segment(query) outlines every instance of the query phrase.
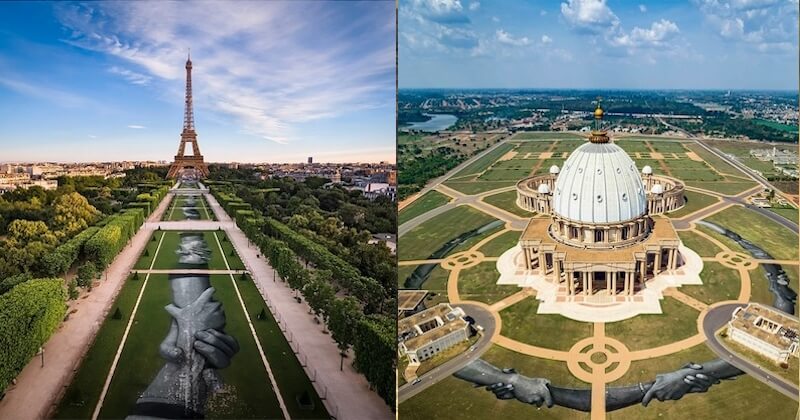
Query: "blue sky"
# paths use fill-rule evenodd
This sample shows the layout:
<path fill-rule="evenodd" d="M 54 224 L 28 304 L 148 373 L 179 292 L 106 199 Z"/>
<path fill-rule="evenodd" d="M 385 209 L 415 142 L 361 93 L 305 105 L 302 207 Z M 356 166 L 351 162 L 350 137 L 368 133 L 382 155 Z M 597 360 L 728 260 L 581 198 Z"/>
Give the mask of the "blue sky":
<path fill-rule="evenodd" d="M 675 89 L 765 89 L 796 90 L 798 86 L 798 0 L 732 0 L 648 1 L 582 0 L 543 1 L 515 0 L 401 0 L 399 20 L 400 88 L 424 87 L 579 88 Z"/>
<path fill-rule="evenodd" d="M 313 155 L 316 161 L 345 162 L 395 160 L 395 37 L 394 2 L 198 2 L 189 4 L 149 1 L 93 3 L 2 2 L 0 13 L 0 161 L 171 160 L 177 149 L 182 125 L 186 50 L 191 47 L 196 129 L 201 150 L 207 161 L 272 162 L 299 162 Z"/>

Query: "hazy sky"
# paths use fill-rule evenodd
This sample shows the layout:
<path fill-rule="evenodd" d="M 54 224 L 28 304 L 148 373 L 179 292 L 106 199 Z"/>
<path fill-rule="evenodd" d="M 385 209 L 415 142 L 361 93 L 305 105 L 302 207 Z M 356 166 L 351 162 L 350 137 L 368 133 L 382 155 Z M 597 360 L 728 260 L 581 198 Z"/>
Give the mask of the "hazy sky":
<path fill-rule="evenodd" d="M 0 161 L 31 160 L 69 161 L 142 159 L 171 160 L 177 150 L 182 126 L 186 50 L 191 47 L 196 129 L 201 150 L 207 161 L 300 162 L 312 155 L 316 161 L 395 161 L 395 2 L 247 2 L 243 1 L 179 3 L 156 1 L 86 3 L 2 2 L 0 11 Z"/>
<path fill-rule="evenodd" d="M 655 1 L 576 0 L 558 1 L 503 0 L 401 0 L 399 17 L 400 87 L 640 88 L 741 89 L 798 89 L 798 0 L 727 0 Z"/>

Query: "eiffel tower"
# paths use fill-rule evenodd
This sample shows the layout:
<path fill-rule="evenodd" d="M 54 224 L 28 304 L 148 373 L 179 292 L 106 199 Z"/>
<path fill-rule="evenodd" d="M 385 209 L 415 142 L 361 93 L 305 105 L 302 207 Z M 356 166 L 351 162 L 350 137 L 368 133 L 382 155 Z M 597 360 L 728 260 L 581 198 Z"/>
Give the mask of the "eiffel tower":
<path fill-rule="evenodd" d="M 200 179 L 208 176 L 209 170 L 200 152 L 194 125 L 192 94 L 192 81 L 191 77 L 192 63 L 189 55 L 185 66 L 186 70 L 186 86 L 183 130 L 181 134 L 181 139 L 178 151 L 174 158 L 167 175 L 167 179 L 174 179 L 180 176 L 186 176 Z M 185 149 L 188 142 L 192 147 L 192 155 L 185 155 Z"/>

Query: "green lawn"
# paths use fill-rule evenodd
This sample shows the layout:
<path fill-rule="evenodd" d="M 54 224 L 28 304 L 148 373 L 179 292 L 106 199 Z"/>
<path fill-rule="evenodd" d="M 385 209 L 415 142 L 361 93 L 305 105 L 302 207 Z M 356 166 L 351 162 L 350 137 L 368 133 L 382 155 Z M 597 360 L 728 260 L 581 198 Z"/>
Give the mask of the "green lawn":
<path fill-rule="evenodd" d="M 727 237 L 703 225 L 697 224 L 696 229 L 716 239 L 728 247 L 732 251 L 742 253 L 746 255 L 749 255 L 738 243 Z"/>
<path fill-rule="evenodd" d="M 407 260 L 426 259 L 444 244 L 462 234 L 482 226 L 497 219 L 468 206 L 459 206 L 429 220 L 400 237 L 398 247 L 399 260 Z"/>
<path fill-rule="evenodd" d="M 684 206 L 676 211 L 668 213 L 666 214 L 672 218 L 679 218 L 705 208 L 720 201 L 717 197 L 692 191 L 685 191 L 684 194 L 686 198 L 686 202 Z"/>
<path fill-rule="evenodd" d="M 731 300 L 737 300 L 741 286 L 741 280 L 738 271 L 724 266 L 719 263 L 706 261 L 703 269 L 700 275 L 704 285 L 685 285 L 679 288 L 680 291 L 697 299 L 709 305 L 716 302 Z"/>
<path fill-rule="evenodd" d="M 489 153 L 479 159 L 475 160 L 453 176 L 460 176 L 479 173 L 485 170 L 506 153 L 514 149 L 515 145 L 508 143 L 504 143 Z"/>
<path fill-rule="evenodd" d="M 799 215 L 797 208 L 793 208 L 789 207 L 785 208 L 773 208 L 768 209 L 771 211 L 797 224 Z"/>
<path fill-rule="evenodd" d="M 739 170 L 729 164 L 725 161 L 718 157 L 701 146 L 696 144 L 687 143 L 686 147 L 704 160 L 709 166 L 713 167 L 716 171 L 726 175 L 743 176 L 744 174 Z"/>
<path fill-rule="evenodd" d="M 750 272 L 751 282 L 751 294 L 750 301 L 764 304 L 769 306 L 773 305 L 774 299 L 772 294 L 769 290 L 769 284 L 764 267 L 760 266 L 757 269 Z M 796 292 L 800 291 L 800 284 L 798 278 L 800 273 L 797 265 L 783 265 L 782 268 L 786 272 L 789 279 L 789 287 Z M 800 311 L 800 301 L 795 308 L 795 317 Z"/>
<path fill-rule="evenodd" d="M 411 204 L 403 208 L 398 215 L 398 223 L 402 224 L 414 218 L 431 210 L 446 204 L 450 201 L 449 197 L 436 191 L 430 191 L 417 199 Z"/>
<path fill-rule="evenodd" d="M 539 409 L 534 406 L 525 404 L 515 400 L 499 400 L 490 392 L 481 387 L 476 388 L 470 383 L 450 376 L 399 405 L 399 418 L 404 419 L 420 420 L 437 419 L 483 419 L 487 418 L 524 419 L 528 418 L 543 419 L 583 419 L 588 418 L 587 414 L 557 406 Z M 566 363 L 535 358 L 522 355 L 495 345 L 490 348 L 481 358 L 500 368 L 513 368 L 523 375 L 536 378 L 547 378 L 556 386 L 564 387 L 587 388 L 590 386 L 578 380 L 569 373 Z"/>
<path fill-rule="evenodd" d="M 449 181 L 445 182 L 445 185 L 467 195 L 473 195 L 498 189 L 515 185 L 520 179 L 515 180 L 497 181 Z"/>
<path fill-rule="evenodd" d="M 622 342 L 631 350 L 642 350 L 660 346 L 684 339 L 697 334 L 696 321 L 699 313 L 694 309 L 670 297 L 665 297 L 660 301 L 662 314 L 647 314 L 617 322 L 605 324 L 606 335 Z"/>
<path fill-rule="evenodd" d="M 198 196 L 195 196 L 195 205 L 191 206 L 187 205 L 187 196 L 176 195 L 170 205 L 164 213 L 162 217 L 162 221 L 173 221 L 190 220 L 184 213 L 182 209 L 184 208 L 197 210 L 199 214 L 199 218 L 191 220 L 215 220 L 213 213 L 205 199 L 202 195 Z"/>
<path fill-rule="evenodd" d="M 550 139 L 556 140 L 561 139 L 581 139 L 581 136 L 573 133 L 557 132 L 538 132 L 532 131 L 530 132 L 519 132 L 514 135 L 514 140 L 527 140 Z"/>
<path fill-rule="evenodd" d="M 645 143 L 644 141 L 630 140 L 621 140 L 613 142 L 630 154 L 633 154 L 637 152 L 642 153 L 649 153 L 650 151 L 649 147 Z"/>
<path fill-rule="evenodd" d="M 489 257 L 498 257 L 508 250 L 514 247 L 518 243 L 521 233 L 520 231 L 509 231 L 504 233 L 483 245 L 479 250 L 480 252 Z"/>
<path fill-rule="evenodd" d="M 733 206 L 711 216 L 707 220 L 724 227 L 735 232 L 744 238 L 756 244 L 777 259 L 796 260 L 798 256 L 798 236 L 790 230 L 755 212 L 740 206 Z"/>
<path fill-rule="evenodd" d="M 726 195 L 737 195 L 758 185 L 754 182 L 750 181 L 729 181 L 716 181 L 712 182 L 708 181 L 690 181 L 686 182 L 686 185 L 716 192 Z M 725 179 L 731 179 L 730 177 Z"/>
<path fill-rule="evenodd" d="M 686 149 L 683 147 L 683 143 L 676 141 L 654 140 L 650 140 L 650 144 L 656 152 L 664 154 L 669 153 L 685 153 Z"/>
<path fill-rule="evenodd" d="M 575 321 L 560 315 L 550 314 L 537 314 L 539 302 L 535 297 L 529 297 L 500 311 L 502 321 L 502 335 L 524 343 L 551 349 L 567 351 L 577 342 L 592 335 L 592 324 L 583 322 Z"/>
<path fill-rule="evenodd" d="M 522 217 L 529 217 L 535 214 L 525 210 L 516 205 L 517 191 L 508 191 L 484 197 L 482 201 Z"/>
<path fill-rule="evenodd" d="M 117 348 L 125 329 L 137 297 L 144 282 L 144 276 L 140 275 L 138 280 L 133 280 L 129 277 L 123 286 L 112 309 L 101 326 L 95 340 L 85 355 L 80 367 L 57 407 L 54 418 L 72 419 L 77 418 L 90 418 L 112 362 Z M 116 308 L 120 309 L 122 316 L 121 320 L 114 320 L 112 316 Z"/>
<path fill-rule="evenodd" d="M 206 267 L 194 267 L 178 263 L 178 256 L 176 252 L 179 248 L 181 232 L 175 231 L 156 231 L 153 236 L 157 239 L 149 241 L 145 251 L 135 266 L 136 269 L 150 269 L 150 264 L 160 240 L 160 235 L 165 235 L 153 269 L 202 268 Z M 207 266 L 208 269 L 226 270 L 222 254 L 215 239 L 215 234 L 219 241 L 226 258 L 231 269 L 245 269 L 243 264 L 223 231 L 196 231 L 202 234 L 211 252 L 211 258 Z"/>
<path fill-rule="evenodd" d="M 440 266 L 436 266 L 431 272 L 428 278 L 421 287 L 421 289 L 427 290 L 431 293 L 426 300 L 426 306 L 430 307 L 438 303 L 444 302 L 448 302 L 447 293 L 447 283 L 450 272 L 444 269 Z M 404 281 L 419 265 L 411 266 L 400 266 L 398 270 L 398 288 L 404 288 Z"/>
<path fill-rule="evenodd" d="M 235 336 L 241 347 L 229 367 L 218 371 L 226 384 L 223 393 L 213 396 L 208 403 L 207 418 L 281 418 L 282 414 L 237 295 L 234 281 L 238 287 L 290 414 L 294 418 L 326 418 L 327 412 L 251 280 L 241 280 L 238 274 L 233 281 L 229 275 L 212 275 L 209 280 L 216 290 L 214 298 L 222 303 L 226 314 L 226 333 Z M 127 415 L 141 392 L 147 387 L 164 363 L 158 354 L 158 346 L 168 329 L 170 318 L 163 307 L 171 301 L 168 275 L 150 275 L 124 348 L 100 414 L 100 418 L 121 418 Z M 123 287 L 114 306 L 120 308 L 122 319 L 117 321 L 110 317 L 104 322 L 96 339 L 57 410 L 56 418 L 88 418 L 93 411 L 134 304 L 146 276 L 139 274 L 137 280 L 129 279 Z M 296 396 L 307 390 L 315 404 L 315 409 L 308 411 L 300 409 Z M 267 316 L 263 321 L 256 318 L 263 308 Z"/>
<path fill-rule="evenodd" d="M 749 376 L 743 375 L 733 380 L 727 380 L 715 385 L 706 393 L 687 394 L 681 400 L 660 402 L 654 399 L 647 408 L 639 404 L 608 413 L 607 418 L 613 420 L 636 419 L 735 419 L 766 418 L 778 420 L 790 420 L 796 417 L 797 403 Z M 611 386 L 635 385 L 640 382 L 648 382 L 653 380 L 657 374 L 669 372 L 679 369 L 689 362 L 704 363 L 718 358 L 704 343 L 688 349 L 658 358 L 634 361 L 625 376 L 614 382 Z"/>
<path fill-rule="evenodd" d="M 291 418 L 314 419 L 329 418 L 328 413 L 321 400 L 286 339 L 255 285 L 249 278 L 243 282 L 238 276 L 233 276 L 237 284 L 263 350 L 268 360 L 279 389 L 289 412 Z M 314 410 L 303 410 L 296 400 L 304 391 L 308 392 L 314 404 Z M 265 320 L 258 319 L 258 315 L 263 310 L 266 315 Z M 232 281 L 229 276 L 225 276 L 228 282 Z M 344 364 L 353 362 L 345 359 Z"/>
<path fill-rule="evenodd" d="M 514 181 L 514 183 L 526 177 L 530 172 L 530 168 L 502 169 L 497 169 L 493 168 L 488 170 L 478 177 L 479 180 L 484 181 Z"/>
<path fill-rule="evenodd" d="M 504 224 L 499 223 L 490 229 L 485 231 L 478 235 L 468 239 L 460 244 L 451 251 L 448 255 L 451 255 L 459 252 L 466 251 L 470 249 L 479 242 L 497 232 L 504 229 Z"/>
<path fill-rule="evenodd" d="M 459 295 L 462 300 L 468 300 L 479 301 L 490 305 L 498 301 L 519 291 L 520 287 L 505 285 L 496 285 L 500 275 L 496 268 L 496 262 L 484 262 L 475 266 L 461 271 L 459 277 L 458 283 Z"/>
<path fill-rule="evenodd" d="M 407 279 L 418 266 L 416 265 L 412 265 L 410 266 L 398 266 L 398 275 L 397 279 L 398 283 L 398 289 L 403 289 L 405 280 Z"/>
<path fill-rule="evenodd" d="M 677 231 L 680 238 L 683 244 L 697 253 L 702 257 L 712 257 L 722 251 L 719 247 L 709 240 L 702 236 L 691 231 Z"/>

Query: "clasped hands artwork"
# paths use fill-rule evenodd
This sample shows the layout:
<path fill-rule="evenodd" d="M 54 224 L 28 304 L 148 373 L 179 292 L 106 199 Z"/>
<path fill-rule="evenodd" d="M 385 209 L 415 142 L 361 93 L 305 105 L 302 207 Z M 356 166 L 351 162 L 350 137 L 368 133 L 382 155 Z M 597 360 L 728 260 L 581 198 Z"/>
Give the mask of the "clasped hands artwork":
<path fill-rule="evenodd" d="M 229 367 L 232 358 L 240 349 L 236 339 L 224 331 L 226 319 L 222 304 L 213 298 L 215 290 L 210 284 L 209 276 L 185 275 L 170 275 L 170 286 L 172 294 L 172 302 L 164 308 L 172 318 L 168 333 L 159 346 L 159 353 L 166 363 L 138 400 L 130 418 L 156 417 L 161 418 L 203 418 L 206 402 L 211 395 L 222 388 L 222 380 L 216 370 Z M 189 233 L 181 236 L 181 243 L 176 251 L 179 263 L 191 265 L 207 264 L 211 255 L 203 236 Z"/>

